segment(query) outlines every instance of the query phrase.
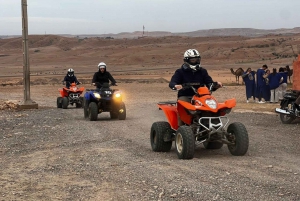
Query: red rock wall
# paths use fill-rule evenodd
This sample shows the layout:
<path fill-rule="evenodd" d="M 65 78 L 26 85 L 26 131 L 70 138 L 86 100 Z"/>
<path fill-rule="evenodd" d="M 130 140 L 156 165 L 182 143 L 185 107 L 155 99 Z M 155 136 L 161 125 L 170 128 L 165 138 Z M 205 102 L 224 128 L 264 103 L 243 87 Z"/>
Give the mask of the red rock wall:
<path fill-rule="evenodd" d="M 296 60 L 293 64 L 293 90 L 297 90 L 300 91 L 300 53 L 298 56 L 298 60 Z"/>

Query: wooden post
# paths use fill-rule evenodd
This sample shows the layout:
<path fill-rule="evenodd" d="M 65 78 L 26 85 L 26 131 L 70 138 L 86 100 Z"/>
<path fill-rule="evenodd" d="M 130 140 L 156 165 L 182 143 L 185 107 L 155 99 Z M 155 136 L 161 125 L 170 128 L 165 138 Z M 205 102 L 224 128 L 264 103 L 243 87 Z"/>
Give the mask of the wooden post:
<path fill-rule="evenodd" d="M 19 107 L 22 109 L 27 109 L 38 108 L 38 104 L 30 99 L 30 67 L 29 63 L 28 46 L 28 26 L 27 7 L 27 0 L 21 0 L 22 12 L 22 34 L 23 60 L 23 78 L 24 94 L 24 98 L 23 102 L 20 103 Z"/>

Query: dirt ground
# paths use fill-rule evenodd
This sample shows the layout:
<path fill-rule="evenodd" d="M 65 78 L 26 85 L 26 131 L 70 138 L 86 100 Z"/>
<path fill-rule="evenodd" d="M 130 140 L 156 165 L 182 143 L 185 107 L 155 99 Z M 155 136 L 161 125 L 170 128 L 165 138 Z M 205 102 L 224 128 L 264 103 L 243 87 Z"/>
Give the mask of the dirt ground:
<path fill-rule="evenodd" d="M 242 44 L 253 46 L 267 40 L 280 40 L 281 36 L 275 39 L 271 37 L 251 39 L 232 38 L 204 39 L 169 38 L 138 41 L 121 40 L 102 43 L 103 47 L 90 46 L 98 41 L 85 41 L 78 47 L 59 38 L 57 43 L 62 46 L 57 46 L 53 37 L 52 45 L 45 46 L 49 43 L 49 38 L 32 42 L 32 55 L 31 99 L 38 103 L 39 109 L 21 111 L 4 107 L 0 112 L 0 191 L 0 200 L 142 200 L 288 200 L 292 201 L 300 200 L 300 153 L 299 138 L 300 119 L 287 126 L 281 123 L 279 117 L 274 111 L 278 104 L 259 104 L 252 102 L 247 104 L 245 100 L 245 86 L 236 84 L 235 76 L 231 74 L 229 67 L 258 67 L 266 61 L 244 56 L 251 51 L 241 48 L 232 52 L 239 55 L 224 57 L 223 53 Z M 196 41 L 200 48 L 211 47 L 210 51 L 204 52 L 203 64 L 215 80 L 223 82 L 225 87 L 213 93 L 219 102 L 236 97 L 237 105 L 228 116 L 231 122 L 242 122 L 246 127 L 250 139 L 249 149 L 245 156 L 237 157 L 231 155 L 226 146 L 218 150 L 207 150 L 201 145 L 197 147 L 193 160 L 178 160 L 174 146 L 169 153 L 157 153 L 152 151 L 150 143 L 150 129 L 153 122 L 166 120 L 162 111 L 158 110 L 156 103 L 160 101 L 176 100 L 176 93 L 168 89 L 168 81 L 176 68 L 180 66 L 182 60 L 173 60 L 169 58 L 179 58 L 188 45 Z M 65 110 L 56 108 L 56 99 L 66 68 L 74 67 L 78 78 L 86 89 L 94 88 L 89 84 L 97 63 L 103 60 L 116 65 L 110 69 L 118 82 L 117 88 L 122 91 L 128 117 L 123 121 L 110 119 L 108 113 L 101 113 L 97 122 L 91 122 L 84 119 L 82 108 L 69 107 Z M 23 98 L 21 57 L 17 51 L 19 39 L 8 42 L 0 41 L 0 105 L 19 103 Z M 292 61 L 290 58 L 268 60 L 268 65 L 280 66 Z M 299 36 L 284 38 L 291 42 L 299 42 Z M 248 58 L 248 62 L 244 63 L 238 61 Z M 165 51 L 168 57 L 160 57 Z M 67 47 L 71 48 L 63 50 L 57 47 Z M 173 55 L 172 48 L 178 52 Z M 213 59 L 210 54 L 215 55 L 217 59 Z M 282 46 L 274 46 L 279 50 Z M 138 56 L 132 56 L 138 51 Z M 257 47 L 258 51 L 265 51 Z M 145 50 L 141 57 L 141 50 Z"/>
<path fill-rule="evenodd" d="M 290 125 L 281 124 L 278 115 L 273 112 L 276 105 L 269 104 L 245 103 L 243 86 L 230 86 L 218 90 L 214 94 L 220 102 L 232 97 L 237 99 L 237 106 L 229 116 L 231 122 L 240 122 L 246 125 L 250 140 L 249 150 L 245 156 L 239 157 L 233 157 L 225 146 L 219 150 L 207 150 L 202 146 L 197 147 L 194 159 L 190 160 L 179 160 L 173 147 L 169 153 L 156 153 L 151 150 L 149 135 L 152 123 L 158 121 L 166 121 L 163 112 L 158 110 L 156 105 L 157 101 L 176 100 L 176 93 L 167 88 L 167 83 L 119 83 L 118 88 L 122 90 L 127 109 L 127 117 L 126 121 L 110 120 L 109 114 L 104 113 L 99 115 L 99 120 L 95 122 L 86 121 L 83 116 L 83 110 L 70 107 L 66 110 L 56 108 L 56 99 L 60 85 L 32 86 L 31 91 L 32 99 L 39 104 L 39 109 L 18 111 L 12 110 L 4 110 L 0 111 L 1 127 L 0 157 L 1 161 L 1 186 L 0 190 L 1 200 L 300 200 L 300 193 L 299 127 L 300 120 Z M 16 102 L 22 98 L 22 89 L 15 86 L 0 87 L 2 99 L 12 100 Z M 84 87 L 90 88 L 89 84 Z"/>

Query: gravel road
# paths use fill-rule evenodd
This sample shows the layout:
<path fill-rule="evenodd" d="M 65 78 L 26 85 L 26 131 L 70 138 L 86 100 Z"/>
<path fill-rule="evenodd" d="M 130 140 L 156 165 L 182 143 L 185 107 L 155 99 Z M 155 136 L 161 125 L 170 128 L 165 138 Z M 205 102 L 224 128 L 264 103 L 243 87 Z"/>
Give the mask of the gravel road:
<path fill-rule="evenodd" d="M 0 200 L 138 200 L 260 200 L 271 201 L 288 200 L 293 201 L 300 200 L 300 120 L 290 125 L 283 125 L 275 113 L 245 112 L 238 107 L 228 116 L 232 122 L 239 122 L 244 123 L 249 134 L 250 146 L 245 156 L 236 157 L 231 155 L 226 146 L 218 150 L 206 150 L 202 145 L 197 148 L 193 160 L 178 160 L 174 147 L 167 153 L 157 153 L 152 151 L 149 138 L 152 122 L 166 120 L 162 111 L 158 110 L 156 103 L 160 101 L 175 100 L 176 94 L 169 89 L 166 83 L 154 83 L 150 84 L 134 83 L 120 83 L 118 87 L 124 94 L 124 99 L 127 109 L 127 119 L 123 121 L 117 120 L 110 120 L 108 113 L 100 114 L 97 122 L 86 121 L 83 117 L 83 109 L 70 108 L 65 110 L 56 108 L 57 86 L 33 86 L 31 90 L 31 98 L 39 104 L 39 109 L 18 111 L 10 110 L 0 110 L 0 162 Z M 243 92 L 241 87 L 228 87 L 215 92 L 214 95 L 221 100 L 231 97 L 237 97 L 238 105 L 243 102 Z M 6 100 L 22 100 L 22 89 L 15 86 L 0 87 L 1 99 Z M 255 108 L 255 103 L 249 103 Z"/>

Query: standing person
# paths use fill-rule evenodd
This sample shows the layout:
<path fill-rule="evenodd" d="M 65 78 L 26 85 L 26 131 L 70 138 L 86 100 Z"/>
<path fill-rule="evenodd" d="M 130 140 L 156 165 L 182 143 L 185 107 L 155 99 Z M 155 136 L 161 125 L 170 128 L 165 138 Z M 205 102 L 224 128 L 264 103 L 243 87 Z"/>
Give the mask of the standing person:
<path fill-rule="evenodd" d="M 282 100 L 286 92 L 287 86 L 287 81 L 288 73 L 286 68 L 282 67 L 279 68 L 279 73 L 283 78 L 283 80 L 279 86 L 278 93 L 279 100 Z"/>
<path fill-rule="evenodd" d="M 74 81 L 77 85 L 82 83 L 78 81 L 74 73 L 74 71 L 71 67 L 69 70 L 68 68 L 67 75 L 64 77 L 63 84 L 66 84 L 66 88 L 70 88 L 71 83 L 74 83 Z"/>
<path fill-rule="evenodd" d="M 248 68 L 244 74 L 242 76 L 243 80 L 245 84 L 246 90 L 246 102 L 249 103 L 249 98 L 253 97 L 254 103 L 255 101 L 255 93 L 256 89 L 255 78 L 255 72 L 250 69 L 252 68 Z"/>
<path fill-rule="evenodd" d="M 104 62 L 100 62 L 98 65 L 98 72 L 95 73 L 92 80 L 92 84 L 98 88 L 101 88 L 104 82 L 105 83 L 109 83 L 109 81 L 111 81 L 111 85 L 116 85 L 116 81 L 115 80 L 112 76 L 107 70 L 106 72 L 106 67 L 107 67 L 105 63 Z"/>
<path fill-rule="evenodd" d="M 257 70 L 257 75 L 256 84 L 257 82 L 256 87 L 257 87 L 256 89 L 257 93 L 258 103 L 265 103 L 265 101 L 262 101 L 262 98 L 266 96 L 265 95 L 266 91 L 265 93 L 266 84 L 264 76 L 265 72 L 268 67 L 265 63 L 261 68 Z"/>
<path fill-rule="evenodd" d="M 184 62 L 180 68 L 176 70 L 170 81 L 169 86 L 171 89 L 175 89 L 174 88 L 178 90 L 178 100 L 187 101 L 185 102 L 190 102 L 194 94 L 195 96 L 195 92 L 190 88 L 183 90 L 179 89 L 183 89 L 182 84 L 189 83 L 199 83 L 204 84 L 207 86 L 214 84 L 215 88 L 216 89 L 223 86 L 221 82 L 214 82 L 210 76 L 209 76 L 207 71 L 205 68 L 201 67 L 201 60 L 200 53 L 195 49 L 188 49 L 184 54 L 184 58 L 183 60 Z M 183 124 L 179 116 L 178 119 L 178 124 L 179 126 Z"/>
<path fill-rule="evenodd" d="M 266 102 L 270 102 L 271 93 L 270 90 L 270 86 L 269 79 L 270 71 L 268 68 L 265 72 L 265 74 L 263 76 L 265 80 L 265 86 L 263 90 L 263 97 Z"/>
<path fill-rule="evenodd" d="M 276 68 L 273 68 L 273 72 L 268 76 L 269 80 L 270 91 L 271 93 L 270 103 L 278 103 L 279 100 L 278 93 L 280 82 L 282 82 L 283 79 L 281 75 L 278 73 L 277 72 Z"/>

